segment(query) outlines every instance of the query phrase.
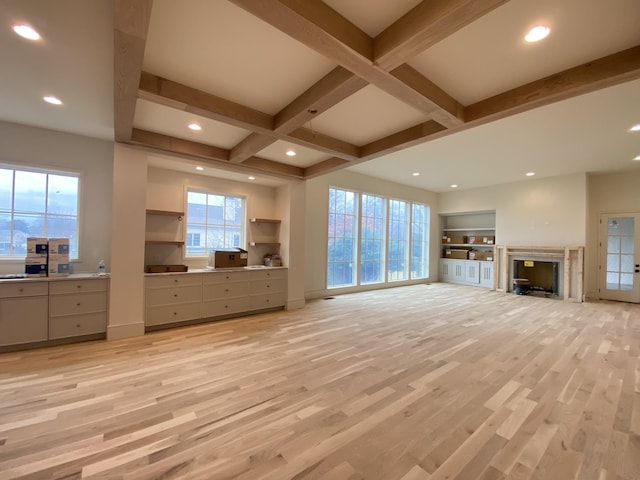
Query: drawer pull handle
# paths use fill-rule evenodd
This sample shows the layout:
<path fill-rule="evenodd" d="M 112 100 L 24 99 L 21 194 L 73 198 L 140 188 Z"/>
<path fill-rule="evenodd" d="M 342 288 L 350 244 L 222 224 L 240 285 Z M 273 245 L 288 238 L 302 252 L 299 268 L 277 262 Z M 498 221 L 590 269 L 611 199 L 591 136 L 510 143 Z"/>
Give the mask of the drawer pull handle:
<path fill-rule="evenodd" d="M 81 285 L 77 285 L 77 288 L 80 289 L 81 289 Z"/>
<path fill-rule="evenodd" d="M 76 327 L 79 328 L 82 326 L 80 324 L 76 324 Z"/>
<path fill-rule="evenodd" d="M 178 296 L 178 294 L 174 294 L 174 297 L 177 298 Z"/>
<path fill-rule="evenodd" d="M 24 290 L 25 289 L 21 288 L 20 287 L 19 292 L 23 292 Z"/>
<path fill-rule="evenodd" d="M 174 282 L 177 283 L 178 283 L 178 279 L 174 279 Z"/>
<path fill-rule="evenodd" d="M 225 305 L 225 309 L 228 308 L 228 305 Z"/>
<path fill-rule="evenodd" d="M 230 277 L 228 275 L 224 278 L 229 279 Z"/>
<path fill-rule="evenodd" d="M 173 312 L 174 317 L 176 314 L 177 316 L 177 312 Z"/>
<path fill-rule="evenodd" d="M 229 292 L 229 289 L 225 289 L 225 292 Z"/>

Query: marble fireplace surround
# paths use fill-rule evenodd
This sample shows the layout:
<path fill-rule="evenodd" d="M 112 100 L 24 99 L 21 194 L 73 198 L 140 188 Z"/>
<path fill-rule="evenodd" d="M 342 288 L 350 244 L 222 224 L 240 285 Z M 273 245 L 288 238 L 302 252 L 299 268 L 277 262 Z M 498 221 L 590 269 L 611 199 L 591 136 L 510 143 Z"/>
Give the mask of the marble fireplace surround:
<path fill-rule="evenodd" d="M 526 260 L 543 261 L 559 263 L 559 297 L 566 301 L 584 302 L 583 283 L 584 247 L 580 246 L 523 246 L 495 245 L 494 284 L 495 290 L 507 293 L 512 291 L 513 281 L 513 268 L 514 260 Z"/>

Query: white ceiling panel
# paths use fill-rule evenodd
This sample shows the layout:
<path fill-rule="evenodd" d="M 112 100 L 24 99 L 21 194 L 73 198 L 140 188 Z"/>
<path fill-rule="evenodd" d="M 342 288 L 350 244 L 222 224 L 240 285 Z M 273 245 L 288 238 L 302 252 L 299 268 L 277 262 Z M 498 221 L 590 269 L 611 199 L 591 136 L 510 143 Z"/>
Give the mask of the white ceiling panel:
<path fill-rule="evenodd" d="M 277 141 L 259 152 L 257 156 L 264 158 L 286 164 L 296 166 L 303 168 L 307 167 L 326 159 L 331 156 L 317 150 L 304 147 L 290 142 L 282 141 Z M 297 154 L 294 156 L 287 156 L 286 153 L 289 149 L 293 151 Z"/>
<path fill-rule="evenodd" d="M 511 0 L 409 61 L 408 63 L 464 105 L 468 105 L 516 87 L 570 68 L 640 44 L 640 0 L 587 1 L 581 0 Z M 551 27 L 551 35 L 541 43 L 527 44 L 523 38 L 530 28 L 541 23 Z"/>
<path fill-rule="evenodd" d="M 307 127 L 327 135 L 339 138 L 353 144 L 361 146 L 379 138 L 429 120 L 413 108 L 370 84 L 314 119 Z"/>
<path fill-rule="evenodd" d="M 192 141 L 222 148 L 230 149 L 247 136 L 250 132 L 231 125 L 195 115 L 141 99 L 137 99 L 134 121 L 134 127 L 140 129 L 173 136 Z M 195 122 L 203 128 L 199 131 L 194 131 L 188 128 L 189 124 Z"/>
<path fill-rule="evenodd" d="M 144 70 L 272 115 L 278 111 L 336 66 L 320 55 L 227 1 L 217 0 L 155 0 L 153 6 L 144 62 Z"/>

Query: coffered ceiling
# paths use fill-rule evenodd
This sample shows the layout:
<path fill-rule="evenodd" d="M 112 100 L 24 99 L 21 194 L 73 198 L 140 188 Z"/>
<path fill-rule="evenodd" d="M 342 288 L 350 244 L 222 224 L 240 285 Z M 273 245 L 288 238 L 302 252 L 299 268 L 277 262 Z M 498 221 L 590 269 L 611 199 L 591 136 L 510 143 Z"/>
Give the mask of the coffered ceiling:
<path fill-rule="evenodd" d="M 533 169 L 540 176 L 640 168 L 632 158 L 640 154 L 640 135 L 628 132 L 640 119 L 640 3 L 636 0 L 509 0 L 107 0 L 46 2 L 1 0 L 5 14 L 0 52 L 5 65 L 15 65 L 0 93 L 0 99 L 11 105 L 11 113 L 0 113 L 1 119 L 107 138 L 105 118 L 112 122 L 114 140 L 150 150 L 163 167 L 190 168 L 197 163 L 213 171 L 239 176 L 253 175 L 274 179 L 306 179 L 344 168 L 435 191 L 447 191 L 453 182 L 467 189 L 522 179 L 525 172 Z M 52 75 L 64 92 L 64 78 L 71 78 L 76 88 L 67 88 L 68 99 L 78 97 L 78 112 L 86 120 L 48 111 L 38 119 L 40 107 L 27 100 L 27 88 L 43 90 L 41 77 L 24 77 L 38 65 L 42 76 Z M 40 50 L 10 36 L 8 23 L 20 20 L 42 25 L 45 44 Z M 524 42 L 523 35 L 537 23 L 551 26 L 551 36 L 535 45 Z M 105 86 L 105 59 L 110 63 L 113 81 Z M 194 121 L 203 128 L 197 132 L 187 128 Z M 114 101 L 108 112 L 103 112 L 110 97 Z M 292 158 L 284 153 L 291 149 L 298 154 Z"/>

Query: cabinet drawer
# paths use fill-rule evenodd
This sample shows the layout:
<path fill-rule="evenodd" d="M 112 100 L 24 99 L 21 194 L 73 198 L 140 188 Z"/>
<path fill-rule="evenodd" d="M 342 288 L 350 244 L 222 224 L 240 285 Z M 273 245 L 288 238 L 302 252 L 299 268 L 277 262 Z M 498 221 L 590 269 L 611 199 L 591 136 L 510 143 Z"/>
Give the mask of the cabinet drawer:
<path fill-rule="evenodd" d="M 148 288 L 146 291 L 146 305 L 149 307 L 163 305 L 170 305 L 182 303 L 187 303 L 200 302 L 202 298 L 202 287 L 199 285 L 195 286 L 179 286 L 171 288 Z"/>
<path fill-rule="evenodd" d="M 145 324 L 149 326 L 166 324 L 200 318 L 201 316 L 201 303 L 192 303 L 188 304 L 180 304 L 168 306 L 147 307 Z"/>
<path fill-rule="evenodd" d="M 250 294 L 262 294 L 284 292 L 285 288 L 285 283 L 284 279 L 267 279 L 263 280 L 253 280 L 250 284 Z"/>
<path fill-rule="evenodd" d="M 209 285 L 205 284 L 203 287 L 203 300 L 214 300 L 228 298 L 247 296 L 249 292 L 249 282 L 235 282 L 233 283 L 215 284 Z"/>
<path fill-rule="evenodd" d="M 38 282 L 24 281 L 22 282 L 16 282 L 0 284 L 0 298 L 21 297 L 44 295 L 48 295 L 48 282 Z"/>
<path fill-rule="evenodd" d="M 160 287 L 183 286 L 192 286 L 201 285 L 202 281 L 202 274 L 188 274 L 164 275 L 160 276 L 154 277 L 146 277 L 146 287 Z"/>
<path fill-rule="evenodd" d="M 21 298 L 12 298 L 0 299 L 0 345 L 10 345 L 42 341 L 48 340 L 47 296 L 37 296 L 39 297 Z"/>
<path fill-rule="evenodd" d="M 233 298 L 210 301 L 205 301 L 203 304 L 203 310 L 202 315 L 204 318 L 237 313 L 251 310 L 249 301 L 249 297 L 245 296 L 243 297 Z"/>
<path fill-rule="evenodd" d="M 274 307 L 285 306 L 285 293 L 277 293 L 275 294 L 253 295 L 249 297 L 250 299 L 250 306 L 252 310 L 262 309 Z"/>
<path fill-rule="evenodd" d="M 106 332 L 107 317 L 106 312 L 97 313 L 82 315 L 65 316 L 52 318 L 49 323 L 49 339 L 57 339 L 78 336 L 101 333 Z"/>
<path fill-rule="evenodd" d="M 239 271 L 235 272 L 217 272 L 207 273 L 203 275 L 203 284 L 206 285 L 219 284 L 241 282 L 246 282 L 249 280 L 250 276 L 248 271 Z"/>
<path fill-rule="evenodd" d="M 277 279 L 284 279 L 286 271 L 285 269 L 265 269 L 263 270 L 255 270 L 250 272 L 252 281 L 256 280 Z"/>
<path fill-rule="evenodd" d="M 106 292 L 96 292 L 71 295 L 73 294 L 49 296 L 49 316 L 60 316 L 91 313 L 96 312 L 105 312 L 107 304 L 106 297 Z"/>
<path fill-rule="evenodd" d="M 50 282 L 49 291 L 50 295 L 79 293 L 92 292 L 106 292 L 107 288 L 107 279 L 85 279 L 83 280 L 63 280 Z"/>

